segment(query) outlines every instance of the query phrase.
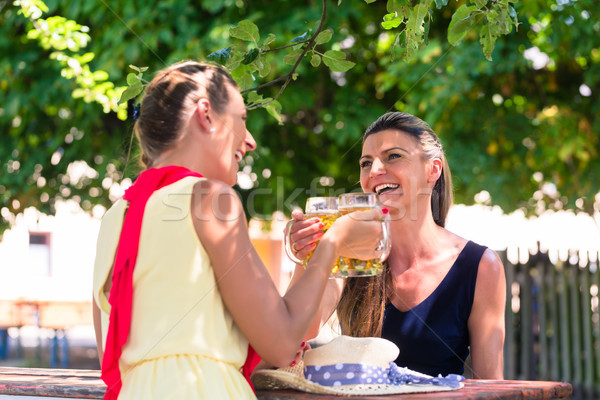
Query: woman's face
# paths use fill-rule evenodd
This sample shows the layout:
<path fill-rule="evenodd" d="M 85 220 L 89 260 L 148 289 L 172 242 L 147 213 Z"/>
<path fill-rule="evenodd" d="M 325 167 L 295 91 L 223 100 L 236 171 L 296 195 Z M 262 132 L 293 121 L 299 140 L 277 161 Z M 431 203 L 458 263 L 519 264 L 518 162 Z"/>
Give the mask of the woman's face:
<path fill-rule="evenodd" d="M 403 131 L 395 130 L 385 130 L 369 135 L 364 142 L 360 162 L 360 183 L 364 192 L 373 192 L 378 193 L 382 206 L 390 209 L 390 213 L 402 216 L 415 216 L 419 206 L 428 204 L 431 192 L 431 186 L 428 182 L 428 167 L 431 163 L 425 160 L 419 145 L 413 137 Z"/>
<path fill-rule="evenodd" d="M 237 174 L 239 167 L 239 163 L 247 152 L 256 149 L 256 143 L 253 137 L 246 127 L 247 113 L 242 96 L 238 90 L 230 85 L 226 85 L 229 96 L 229 102 L 221 114 L 214 113 L 212 116 L 216 144 L 214 153 L 217 160 L 214 170 L 221 180 L 232 186 L 237 182 Z"/>

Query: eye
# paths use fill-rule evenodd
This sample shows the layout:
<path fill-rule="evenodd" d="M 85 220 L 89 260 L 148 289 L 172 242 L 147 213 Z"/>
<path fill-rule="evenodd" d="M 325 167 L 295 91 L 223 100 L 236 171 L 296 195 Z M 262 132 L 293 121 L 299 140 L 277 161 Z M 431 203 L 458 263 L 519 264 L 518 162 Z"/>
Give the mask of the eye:
<path fill-rule="evenodd" d="M 368 167 L 372 165 L 372 161 L 367 160 L 360 162 L 360 168 L 364 168 Z"/>
<path fill-rule="evenodd" d="M 400 154 L 396 153 L 390 153 L 388 157 L 389 160 L 398 159 L 396 158 L 401 158 L 402 156 Z"/>

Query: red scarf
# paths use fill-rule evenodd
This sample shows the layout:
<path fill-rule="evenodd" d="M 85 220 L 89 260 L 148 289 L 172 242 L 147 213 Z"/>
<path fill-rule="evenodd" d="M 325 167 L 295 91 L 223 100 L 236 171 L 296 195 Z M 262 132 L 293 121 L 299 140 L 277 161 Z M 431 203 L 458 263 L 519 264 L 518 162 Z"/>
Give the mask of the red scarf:
<path fill-rule="evenodd" d="M 105 350 L 102 362 L 102 371 L 101 376 L 107 387 L 104 400 L 117 400 L 122 385 L 119 362 L 123 347 L 127 341 L 131 323 L 133 284 L 133 273 L 137 256 L 143 216 L 146 204 L 150 196 L 157 190 L 188 176 L 202 177 L 203 176 L 184 167 L 172 166 L 148 169 L 141 174 L 133 185 L 125 191 L 124 199 L 130 202 L 125 218 L 120 236 L 113 270 L 112 285 L 109 297 L 111 308 L 109 324 Z M 242 371 L 251 386 L 249 375 L 260 359 L 249 344 L 248 356 Z"/>

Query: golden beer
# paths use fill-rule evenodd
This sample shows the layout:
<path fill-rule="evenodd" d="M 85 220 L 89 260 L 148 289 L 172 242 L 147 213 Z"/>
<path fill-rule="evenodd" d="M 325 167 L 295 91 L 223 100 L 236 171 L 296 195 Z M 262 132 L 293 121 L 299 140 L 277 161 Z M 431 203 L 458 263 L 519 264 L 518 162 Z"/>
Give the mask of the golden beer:
<path fill-rule="evenodd" d="M 380 258 L 365 260 L 344 257 L 340 257 L 338 264 L 339 264 L 339 269 L 335 277 L 349 277 L 372 276 L 381 274 L 383 270 L 383 262 L 389 253 L 389 230 L 386 222 L 382 222 L 384 225 L 384 237 L 382 240 L 382 247 L 386 249 Z M 339 216 L 345 215 L 355 211 L 367 211 L 381 206 L 375 193 L 347 193 L 339 196 L 338 207 Z"/>
<path fill-rule="evenodd" d="M 305 220 L 315 217 L 319 218 L 324 225 L 324 233 L 328 230 L 339 215 L 337 210 L 338 204 L 338 197 L 311 197 L 307 199 L 305 210 Z M 314 248 L 302 262 L 303 266 L 307 266 L 310 259 L 314 252 Z M 332 269 L 332 274 L 336 273 L 339 269 L 339 261 L 338 259 Z"/>
<path fill-rule="evenodd" d="M 333 223 L 338 217 L 337 211 L 334 213 L 331 211 L 326 213 L 313 213 L 305 215 L 305 220 L 311 218 L 315 217 L 319 218 L 324 225 L 323 231 L 326 232 L 330 228 Z M 303 261 L 303 265 L 306 267 L 308 263 L 314 252 L 314 248 Z M 335 265 L 332 269 L 332 273 L 338 272 L 339 266 L 339 259 Z"/>

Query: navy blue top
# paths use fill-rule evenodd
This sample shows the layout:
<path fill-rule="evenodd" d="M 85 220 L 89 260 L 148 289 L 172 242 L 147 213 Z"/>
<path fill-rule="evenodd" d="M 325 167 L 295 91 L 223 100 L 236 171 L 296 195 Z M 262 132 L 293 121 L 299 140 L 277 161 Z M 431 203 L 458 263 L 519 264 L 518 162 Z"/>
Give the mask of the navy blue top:
<path fill-rule="evenodd" d="M 479 262 L 486 248 L 469 240 L 459 255 L 445 277 L 439 285 L 423 302 L 406 312 L 399 311 L 391 302 L 385 308 L 382 332 L 382 337 L 395 343 L 400 349 L 399 357 L 394 361 L 400 366 L 433 376 L 464 373 L 464 362 L 469 353 L 469 337 L 467 324 L 473 302 Z"/>

